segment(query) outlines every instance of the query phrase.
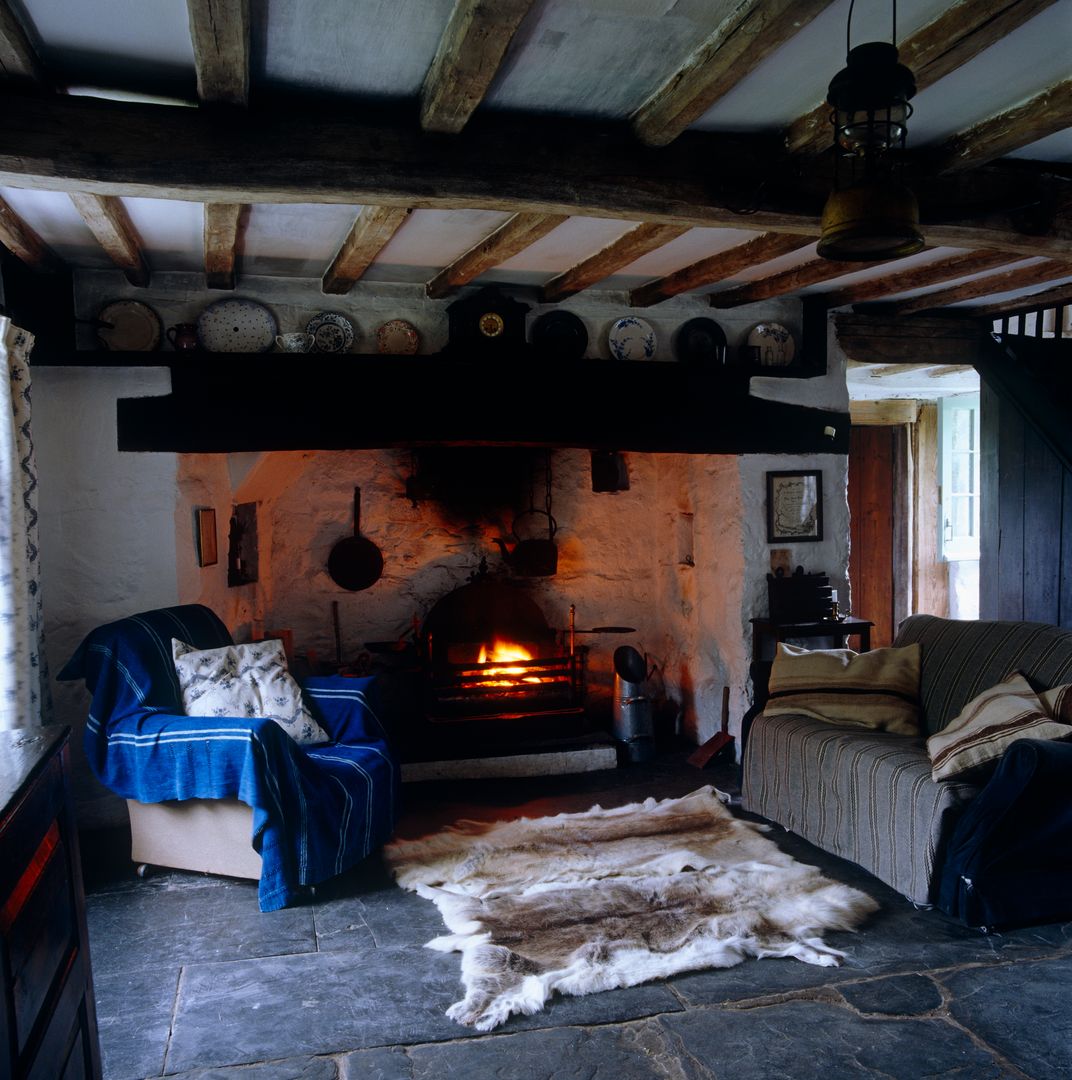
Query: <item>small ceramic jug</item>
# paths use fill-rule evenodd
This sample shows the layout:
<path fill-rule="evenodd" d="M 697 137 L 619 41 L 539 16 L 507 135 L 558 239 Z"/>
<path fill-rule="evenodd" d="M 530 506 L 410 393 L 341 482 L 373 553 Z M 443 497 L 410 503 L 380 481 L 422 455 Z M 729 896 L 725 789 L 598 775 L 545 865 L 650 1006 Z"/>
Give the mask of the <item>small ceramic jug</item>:
<path fill-rule="evenodd" d="M 291 352 L 306 353 L 310 351 L 314 342 L 314 335 L 304 332 L 295 332 L 275 336 L 275 340 L 279 349 L 285 352 Z"/>
<path fill-rule="evenodd" d="M 184 351 L 195 350 L 199 348 L 199 344 L 196 324 L 181 323 L 167 329 L 166 336 L 176 351 Z"/>

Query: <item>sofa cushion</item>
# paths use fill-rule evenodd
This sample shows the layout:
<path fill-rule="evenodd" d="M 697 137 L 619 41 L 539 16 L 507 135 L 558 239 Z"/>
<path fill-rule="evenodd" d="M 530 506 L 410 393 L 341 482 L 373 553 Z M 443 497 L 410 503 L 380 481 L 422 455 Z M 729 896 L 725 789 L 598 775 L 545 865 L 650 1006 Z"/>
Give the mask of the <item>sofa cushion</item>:
<path fill-rule="evenodd" d="M 1010 672 L 1022 672 L 1037 690 L 1072 682 L 1072 631 L 1040 623 L 1005 621 L 956 621 L 929 615 L 913 615 L 901 624 L 894 645 L 905 645 L 917 642 L 922 646 L 921 684 L 920 688 L 922 723 L 926 735 L 939 731 L 961 712 L 966 704 L 986 689 L 1004 680 Z"/>
<path fill-rule="evenodd" d="M 826 851 L 859 864 L 917 904 L 932 902 L 932 882 L 940 862 L 943 838 L 979 788 L 956 782 L 935 783 L 922 739 L 839 726 L 802 716 L 763 714 L 756 719 L 747 744 L 742 767 L 742 807 L 780 824 Z"/>
<path fill-rule="evenodd" d="M 858 654 L 849 649 L 810 650 L 779 642 L 770 677 L 768 701 L 765 710 L 767 715 L 805 715 L 829 722 L 905 734 L 918 734 L 918 696 L 920 673 L 920 649 L 917 644 L 899 648 L 885 648 Z"/>
<path fill-rule="evenodd" d="M 274 721 L 299 745 L 316 745 L 332 741 L 305 707 L 299 687 L 287 670 L 282 641 L 274 640 L 202 650 L 172 638 L 172 653 L 186 715 L 206 717 L 266 717 Z"/>
<path fill-rule="evenodd" d="M 941 731 L 931 736 L 926 743 L 932 766 L 932 777 L 936 780 L 967 778 L 981 782 L 992 772 L 1008 747 L 1021 738 L 1060 739 L 1072 737 L 1072 725 L 1053 719 L 1044 702 L 1032 690 L 1024 676 L 1017 674 L 983 692 L 967 704 L 960 714 Z M 1061 687 L 1061 693 L 1050 692 L 1053 697 L 1051 708 L 1062 708 L 1067 695 Z"/>

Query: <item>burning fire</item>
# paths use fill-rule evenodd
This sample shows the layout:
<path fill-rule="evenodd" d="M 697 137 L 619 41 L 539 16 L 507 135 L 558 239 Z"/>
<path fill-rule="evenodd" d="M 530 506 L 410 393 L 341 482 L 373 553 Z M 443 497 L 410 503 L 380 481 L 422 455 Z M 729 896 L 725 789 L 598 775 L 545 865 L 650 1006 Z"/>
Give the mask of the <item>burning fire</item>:
<path fill-rule="evenodd" d="M 477 660 L 479 664 L 498 664 L 509 665 L 534 659 L 532 653 L 520 645 L 495 638 L 490 649 L 482 643 Z M 510 686 L 518 682 L 539 683 L 543 681 L 540 677 L 531 675 L 525 667 L 517 666 L 488 667 L 483 673 L 488 676 L 510 677 L 498 682 L 484 683 L 489 686 Z"/>

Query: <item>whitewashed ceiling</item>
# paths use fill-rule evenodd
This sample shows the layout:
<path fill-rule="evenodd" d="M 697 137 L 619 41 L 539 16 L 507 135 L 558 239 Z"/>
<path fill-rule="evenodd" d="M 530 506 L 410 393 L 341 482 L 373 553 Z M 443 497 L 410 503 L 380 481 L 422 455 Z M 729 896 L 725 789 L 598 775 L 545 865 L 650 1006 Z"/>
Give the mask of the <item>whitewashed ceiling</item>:
<path fill-rule="evenodd" d="M 515 137 L 523 148 L 526 116 L 553 116 L 596 123 L 625 121 L 749 0 L 534 0 L 527 8 L 474 113 L 519 118 Z M 416 127 L 420 92 L 454 10 L 469 0 L 248 0 L 249 110 L 283 103 L 308 109 L 311 124 L 325 102 L 349 104 L 355 115 L 396 107 L 399 124 Z M 72 93 L 153 95 L 198 105 L 196 54 L 190 17 L 206 0 L 0 0 L 22 30 L 51 86 Z M 909 143 L 916 151 L 934 146 L 1069 79 L 1072 69 L 1072 0 L 1026 5 L 1037 10 L 1017 27 L 917 95 Z M 849 0 L 831 2 L 760 60 L 689 126 L 696 132 L 780 132 L 823 100 L 830 77 L 844 64 Z M 365 203 L 257 202 L 247 212 L 236 247 L 236 274 L 322 278 Z M 426 282 L 511 219 L 502 207 L 451 209 L 417 207 L 384 241 L 361 276 L 368 281 Z M 540 287 L 635 228 L 638 217 L 577 213 L 480 272 L 473 280 Z M 204 266 L 203 207 L 200 201 L 123 196 L 121 202 L 149 272 L 197 270 Z M 114 261 L 65 191 L 25 185 L 8 172 L 0 191 L 10 210 L 62 260 L 76 267 L 106 267 Z M 738 247 L 758 235 L 756 226 L 742 215 L 740 228 L 696 227 L 613 269 L 595 287 L 629 290 Z M 1065 248 L 1056 241 L 1035 257 L 1027 247 L 984 272 L 994 276 L 994 291 L 941 303 L 973 310 L 1072 283 L 1072 228 Z M 782 294 L 828 293 L 986 247 L 977 242 L 961 247 L 943 243 L 908 259 L 782 290 Z M 814 248 L 803 235 L 799 249 L 707 278 L 685 291 L 712 292 L 813 264 Z M 1056 175 L 1072 176 L 1072 118 L 1066 127 L 1009 149 L 1002 157 L 1054 163 Z M 899 43 L 922 31 L 952 7 L 1006 9 L 1017 4 L 902 0 L 897 6 Z M 852 43 L 890 37 L 890 3 L 860 1 L 853 12 Z M 891 288 L 880 299 L 905 300 L 978 278 L 975 271 L 915 288 Z M 1052 262 L 1052 276 L 1020 286 L 1008 273 Z M 713 158 L 705 165 L 716 178 L 725 164 Z M 219 7 L 241 11 L 245 0 L 225 0 Z M 1072 114 L 1068 89 L 1058 107 Z"/>

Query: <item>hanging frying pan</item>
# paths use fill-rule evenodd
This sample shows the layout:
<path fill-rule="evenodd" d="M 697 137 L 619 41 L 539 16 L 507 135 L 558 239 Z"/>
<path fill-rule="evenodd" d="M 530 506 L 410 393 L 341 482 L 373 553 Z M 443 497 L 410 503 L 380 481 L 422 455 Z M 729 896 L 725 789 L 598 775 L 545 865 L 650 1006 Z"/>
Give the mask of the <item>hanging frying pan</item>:
<path fill-rule="evenodd" d="M 379 579 L 383 571 L 383 557 L 378 547 L 360 534 L 360 487 L 354 487 L 354 535 L 338 541 L 334 546 L 329 556 L 327 567 L 332 580 L 342 588 L 352 591 L 359 591 L 369 588 Z"/>

